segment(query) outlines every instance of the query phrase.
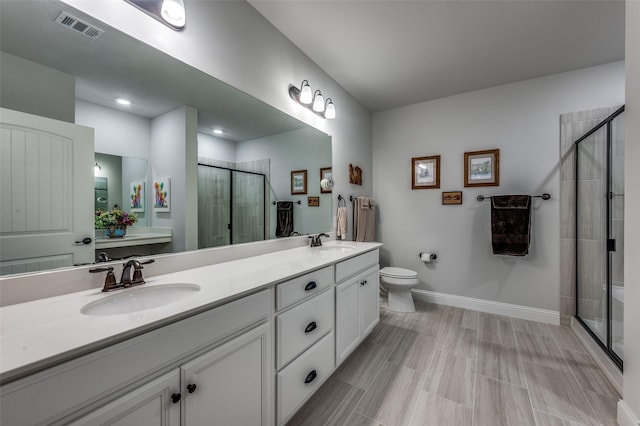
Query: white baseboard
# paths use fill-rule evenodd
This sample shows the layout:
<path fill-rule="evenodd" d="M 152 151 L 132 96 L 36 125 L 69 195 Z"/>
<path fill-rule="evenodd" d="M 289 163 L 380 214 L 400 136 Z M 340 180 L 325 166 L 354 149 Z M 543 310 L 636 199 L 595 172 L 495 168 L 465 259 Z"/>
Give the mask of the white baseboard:
<path fill-rule="evenodd" d="M 556 325 L 560 325 L 560 314 L 556 311 L 492 301 L 429 291 L 421 289 L 412 289 L 412 293 L 415 299 L 427 302 L 457 307 L 495 314 L 509 316 L 515 318 L 523 319 L 547 323 Z"/>
<path fill-rule="evenodd" d="M 617 407 L 617 421 L 620 426 L 636 426 L 640 425 L 640 421 L 636 415 L 633 412 L 628 405 L 624 400 L 619 400 Z"/>

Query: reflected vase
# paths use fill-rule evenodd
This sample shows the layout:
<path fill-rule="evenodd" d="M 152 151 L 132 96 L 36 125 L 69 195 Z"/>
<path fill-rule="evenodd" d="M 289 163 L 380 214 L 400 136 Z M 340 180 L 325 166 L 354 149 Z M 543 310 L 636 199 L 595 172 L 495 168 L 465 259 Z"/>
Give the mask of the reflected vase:
<path fill-rule="evenodd" d="M 114 226 L 110 226 L 106 228 L 106 236 L 109 238 L 121 238 L 125 236 L 126 234 L 126 228 L 128 228 L 124 225 L 116 225 Z"/>

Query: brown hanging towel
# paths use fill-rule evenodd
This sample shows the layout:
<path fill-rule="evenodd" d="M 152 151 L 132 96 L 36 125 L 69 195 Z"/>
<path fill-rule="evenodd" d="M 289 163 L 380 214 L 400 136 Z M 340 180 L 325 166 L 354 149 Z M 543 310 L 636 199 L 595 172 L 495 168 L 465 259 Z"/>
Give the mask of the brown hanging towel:
<path fill-rule="evenodd" d="M 277 209 L 276 216 L 277 220 L 276 229 L 276 236 L 277 238 L 290 236 L 294 229 L 293 202 L 291 201 L 277 201 Z"/>
<path fill-rule="evenodd" d="M 514 256 L 527 256 L 530 240 L 531 222 L 530 218 L 531 208 L 531 197 L 528 195 L 505 195 L 491 197 L 491 218 L 492 246 L 494 254 Z"/>

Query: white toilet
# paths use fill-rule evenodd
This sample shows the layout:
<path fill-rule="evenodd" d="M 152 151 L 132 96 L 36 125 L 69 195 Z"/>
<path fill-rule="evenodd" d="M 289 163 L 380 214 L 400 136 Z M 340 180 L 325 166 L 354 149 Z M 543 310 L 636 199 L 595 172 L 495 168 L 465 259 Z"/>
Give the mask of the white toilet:
<path fill-rule="evenodd" d="M 379 270 L 380 279 L 382 286 L 388 290 L 388 309 L 399 312 L 415 312 L 415 308 L 411 292 L 412 288 L 418 285 L 419 281 L 417 272 L 406 269 L 394 267 L 386 267 Z"/>

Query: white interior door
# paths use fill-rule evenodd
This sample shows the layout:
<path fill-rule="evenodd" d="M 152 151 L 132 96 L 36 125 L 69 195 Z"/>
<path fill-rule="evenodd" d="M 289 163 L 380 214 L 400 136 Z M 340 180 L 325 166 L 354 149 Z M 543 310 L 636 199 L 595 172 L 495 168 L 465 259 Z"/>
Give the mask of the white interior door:
<path fill-rule="evenodd" d="M 1 108 L 0 117 L 0 275 L 35 271 L 94 262 L 94 241 L 93 180 L 94 136 L 93 129 L 65 122 Z M 88 244 L 81 241 L 86 238 L 92 239 Z"/>

